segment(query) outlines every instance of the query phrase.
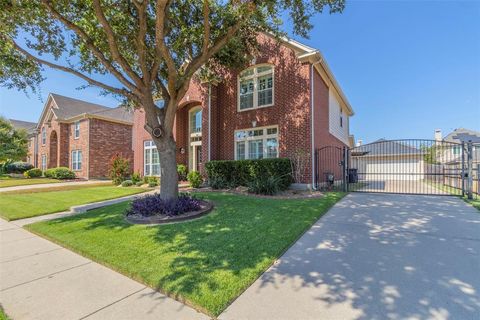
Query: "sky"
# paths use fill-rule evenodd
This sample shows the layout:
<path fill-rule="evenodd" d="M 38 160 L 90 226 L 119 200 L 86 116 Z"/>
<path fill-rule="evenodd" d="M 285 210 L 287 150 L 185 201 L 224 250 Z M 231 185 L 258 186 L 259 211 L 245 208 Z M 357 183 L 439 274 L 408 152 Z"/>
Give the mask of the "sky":
<path fill-rule="evenodd" d="M 348 1 L 342 15 L 325 13 L 314 16 L 312 20 L 314 27 L 308 40 L 293 35 L 294 39 L 321 50 L 356 114 L 351 119 L 350 131 L 358 139 L 369 142 L 382 138 L 391 139 L 421 138 L 432 139 L 434 130 L 440 128 L 445 135 L 455 129 L 462 127 L 480 131 L 480 0 L 467 1 Z M 57 71 L 48 70 L 45 75 L 48 79 L 41 84 L 41 101 L 35 94 L 28 97 L 22 92 L 0 88 L 0 114 L 9 118 L 37 122 L 48 93 L 53 92 L 113 107 L 118 103 L 114 98 L 99 95 L 100 91 L 94 88 L 78 90 L 84 83 L 76 78 Z M 291 23 L 286 18 L 283 29 L 291 33 Z"/>

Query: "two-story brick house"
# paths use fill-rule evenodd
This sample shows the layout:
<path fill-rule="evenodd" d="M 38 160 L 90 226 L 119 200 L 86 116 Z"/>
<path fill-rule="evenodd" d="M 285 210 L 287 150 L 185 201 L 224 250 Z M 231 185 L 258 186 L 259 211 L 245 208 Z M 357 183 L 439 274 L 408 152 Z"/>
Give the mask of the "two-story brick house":
<path fill-rule="evenodd" d="M 133 160 L 132 138 L 133 114 L 122 107 L 111 108 L 51 93 L 48 97 L 29 146 L 30 163 L 43 170 L 60 166 L 67 167 L 73 170 L 78 178 L 103 178 L 108 176 L 110 159 L 117 154 Z"/>
<path fill-rule="evenodd" d="M 327 145 L 346 146 L 351 145 L 351 137 L 349 133 L 349 118 L 354 112 L 320 52 L 295 41 L 285 39 L 279 42 L 267 35 L 259 35 L 260 50 L 247 69 L 241 71 L 227 70 L 219 75 L 222 80 L 216 85 L 201 83 L 198 79 L 192 80 L 190 87 L 177 112 L 174 127 L 174 132 L 177 145 L 177 162 L 188 165 L 189 170 L 204 171 L 204 163 L 211 160 L 250 159 L 281 157 L 291 157 L 298 152 L 307 155 L 306 171 L 301 182 L 308 185 L 313 184 L 314 174 L 314 150 Z M 134 116 L 133 136 L 134 156 L 134 170 L 144 175 L 157 175 L 161 172 L 158 154 L 149 134 L 144 129 L 145 120 L 143 111 L 137 110 Z"/>

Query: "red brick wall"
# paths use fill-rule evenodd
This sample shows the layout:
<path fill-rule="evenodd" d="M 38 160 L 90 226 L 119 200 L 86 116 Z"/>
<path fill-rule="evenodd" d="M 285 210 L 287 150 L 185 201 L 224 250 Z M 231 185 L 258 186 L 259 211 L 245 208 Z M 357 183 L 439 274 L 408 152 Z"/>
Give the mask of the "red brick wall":
<path fill-rule="evenodd" d="M 279 157 L 291 157 L 296 150 L 303 151 L 311 155 L 310 90 L 309 65 L 300 63 L 292 50 L 265 37 L 260 37 L 261 46 L 256 59 L 256 64 L 269 63 L 274 66 L 274 106 L 246 111 L 237 112 L 237 80 L 238 72 L 232 71 L 227 71 L 222 75 L 223 81 L 217 86 L 212 86 L 211 105 L 211 160 L 234 159 L 234 134 L 235 130 L 252 128 L 252 121 L 256 121 L 256 127 L 279 125 Z M 175 135 L 177 144 L 177 162 L 188 164 L 188 111 L 195 106 L 201 104 L 203 109 L 202 116 L 203 120 L 202 133 L 202 162 L 206 163 L 208 159 L 208 86 L 192 81 L 190 87 L 181 104 L 186 106 L 178 111 L 175 126 Z M 143 127 L 145 122 L 143 111 L 135 111 L 135 118 L 134 129 L 135 171 L 143 172 L 143 141 L 151 139 Z M 311 172 L 307 172 L 303 182 L 307 183 L 311 182 Z M 183 155 L 178 152 L 181 147 L 187 151 Z M 312 167 L 310 161 L 307 167 Z"/>
<path fill-rule="evenodd" d="M 72 160 L 71 156 L 73 150 L 80 150 L 82 153 L 82 162 L 81 169 L 74 171 L 77 178 L 89 178 L 89 169 L 88 169 L 90 157 L 89 154 L 89 126 L 90 119 L 81 119 L 80 122 L 80 135 L 76 140 L 74 137 L 74 123 L 63 124 L 62 131 L 65 139 L 61 138 L 62 151 L 60 154 L 60 158 L 63 166 L 68 167 L 73 170 L 72 165 Z"/>
<path fill-rule="evenodd" d="M 133 163 L 132 136 L 132 126 L 130 125 L 115 123 L 98 119 L 89 119 L 89 159 L 88 165 L 89 171 L 89 178 L 103 178 L 108 177 L 110 159 L 117 154 L 120 154 L 124 157 L 128 158 L 131 164 Z"/>
<path fill-rule="evenodd" d="M 318 177 L 320 182 L 324 182 L 326 178 L 324 173 L 326 172 L 333 173 L 336 180 L 342 178 L 342 167 L 337 164 L 343 159 L 342 151 L 337 148 L 342 148 L 346 145 L 330 133 L 329 128 L 329 91 L 328 87 L 316 70 L 314 72 L 314 139 L 315 149 L 320 149 L 319 153 L 320 161 L 318 170 L 320 175 Z"/>

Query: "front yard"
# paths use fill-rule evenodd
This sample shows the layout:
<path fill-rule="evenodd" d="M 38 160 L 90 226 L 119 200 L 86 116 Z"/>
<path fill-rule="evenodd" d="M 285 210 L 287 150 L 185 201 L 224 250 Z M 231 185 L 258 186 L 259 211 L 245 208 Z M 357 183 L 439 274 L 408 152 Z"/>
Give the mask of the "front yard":
<path fill-rule="evenodd" d="M 9 220 L 15 220 L 57 212 L 66 211 L 72 206 L 112 199 L 134 194 L 144 192 L 148 189 L 135 187 L 125 188 L 102 184 L 100 185 L 93 185 L 61 187 L 56 187 L 28 190 L 0 193 L 0 217 Z"/>
<path fill-rule="evenodd" d="M 323 198 L 311 199 L 267 199 L 221 193 L 200 193 L 200 197 L 214 202 L 215 208 L 210 214 L 200 219 L 182 223 L 156 226 L 133 225 L 126 222 L 123 213 L 128 206 L 126 202 L 90 211 L 83 214 L 29 225 L 25 228 L 90 258 L 213 316 L 219 315 L 224 309 L 252 283 L 301 235 L 321 216 L 332 206 L 343 197 L 344 193 L 328 193 Z"/>
<path fill-rule="evenodd" d="M 0 176 L 0 188 L 29 185 L 53 183 L 57 183 L 62 182 L 61 180 L 46 178 L 15 178 L 7 176 Z"/>

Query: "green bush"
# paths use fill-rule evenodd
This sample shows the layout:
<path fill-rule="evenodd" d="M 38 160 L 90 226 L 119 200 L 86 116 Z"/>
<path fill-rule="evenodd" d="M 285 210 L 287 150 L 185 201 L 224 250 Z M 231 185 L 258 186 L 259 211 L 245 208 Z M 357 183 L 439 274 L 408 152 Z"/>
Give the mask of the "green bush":
<path fill-rule="evenodd" d="M 142 185 L 144 184 L 143 181 L 139 181 L 134 184 L 138 187 L 144 186 Z"/>
<path fill-rule="evenodd" d="M 269 195 L 274 195 L 280 191 L 281 180 L 279 177 L 271 176 L 262 176 L 253 180 L 248 183 L 248 191 L 252 193 L 258 194 Z"/>
<path fill-rule="evenodd" d="M 111 159 L 110 164 L 110 170 L 109 175 L 112 181 L 115 185 L 119 185 L 120 184 L 130 176 L 130 165 L 129 160 L 117 154 Z"/>
<path fill-rule="evenodd" d="M 42 170 L 41 170 L 37 168 L 33 168 L 24 172 L 24 176 L 27 178 L 36 178 L 42 176 Z"/>
<path fill-rule="evenodd" d="M 122 187 L 130 187 L 134 185 L 133 181 L 131 180 L 124 180 L 121 184 Z"/>
<path fill-rule="evenodd" d="M 198 188 L 202 185 L 203 181 L 203 179 L 201 175 L 198 171 L 192 171 L 188 173 L 187 178 L 188 182 L 189 182 L 191 187 L 194 188 Z"/>
<path fill-rule="evenodd" d="M 246 160 L 231 160 L 211 161 L 206 164 L 206 169 L 210 185 L 213 183 L 212 189 L 216 187 L 221 188 L 228 187 L 233 188 L 239 186 L 249 186 L 252 182 L 260 179 L 264 181 L 266 177 L 274 177 L 278 178 L 279 190 L 284 190 L 288 188 L 292 182 L 291 161 L 286 158 L 274 158 L 272 159 Z"/>
<path fill-rule="evenodd" d="M 59 180 L 68 179 L 75 179 L 75 173 L 68 168 L 66 167 L 58 167 L 56 168 L 52 168 L 48 169 L 44 172 L 44 176 L 48 178 L 59 179 Z"/>
<path fill-rule="evenodd" d="M 29 163 L 25 162 L 11 162 L 7 164 L 6 164 L 4 169 L 6 172 L 7 173 L 22 174 L 28 170 L 32 169 L 33 167 L 33 165 Z"/>
<path fill-rule="evenodd" d="M 133 183 L 134 184 L 135 184 L 142 181 L 140 174 L 141 173 L 136 172 L 138 173 L 133 173 L 131 179 Z"/>
<path fill-rule="evenodd" d="M 186 166 L 182 164 L 178 164 L 177 167 L 178 179 L 181 181 L 185 181 L 187 178 L 187 168 Z"/>
<path fill-rule="evenodd" d="M 144 179 L 144 183 L 148 184 L 149 187 L 155 187 L 159 185 L 160 183 L 160 178 L 155 176 L 145 176 Z"/>
<path fill-rule="evenodd" d="M 0 175 L 8 173 L 7 172 L 7 167 L 13 163 L 14 161 L 10 159 L 7 159 L 7 160 L 0 162 Z"/>

